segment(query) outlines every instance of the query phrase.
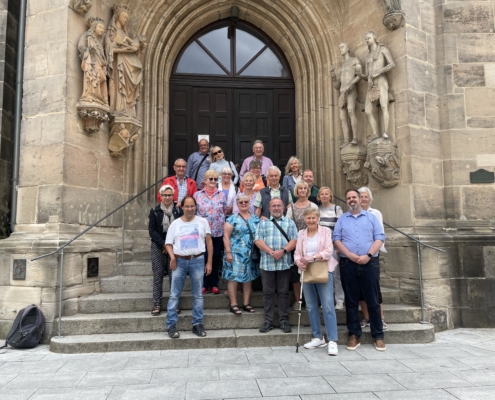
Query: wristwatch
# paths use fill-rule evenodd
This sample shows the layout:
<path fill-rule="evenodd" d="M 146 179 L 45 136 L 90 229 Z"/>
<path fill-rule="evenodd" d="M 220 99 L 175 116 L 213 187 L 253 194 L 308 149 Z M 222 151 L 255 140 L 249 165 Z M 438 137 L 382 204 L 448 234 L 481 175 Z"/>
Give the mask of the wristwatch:
<path fill-rule="evenodd" d="M 313 259 L 315 263 L 316 261 L 316 256 L 314 254 Z"/>
<path fill-rule="evenodd" d="M 284 247 L 283 250 L 284 254 L 287 254 L 287 251 Z"/>
<path fill-rule="evenodd" d="M 374 257 L 372 255 L 372 254 L 369 253 L 366 255 L 370 258 Z"/>

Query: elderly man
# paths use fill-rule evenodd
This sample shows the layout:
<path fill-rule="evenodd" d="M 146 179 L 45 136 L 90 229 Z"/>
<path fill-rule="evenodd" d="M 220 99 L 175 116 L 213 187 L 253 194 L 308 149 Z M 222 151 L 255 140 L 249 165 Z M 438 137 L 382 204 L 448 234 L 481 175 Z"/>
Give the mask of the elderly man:
<path fill-rule="evenodd" d="M 371 333 L 376 349 L 380 351 L 386 350 L 379 304 L 379 282 L 380 276 L 378 252 L 385 240 L 385 236 L 382 226 L 375 215 L 361 209 L 358 190 L 348 189 L 345 195 L 349 210 L 338 219 L 334 229 L 334 243 L 336 248 L 340 253 L 340 270 L 342 283 L 345 295 L 347 327 L 349 332 L 349 339 L 347 345 L 347 350 L 354 350 L 360 345 L 361 327 L 358 310 L 360 290 L 361 290 L 368 307 Z"/>
<path fill-rule="evenodd" d="M 318 193 L 319 189 L 318 187 L 314 185 L 314 176 L 312 171 L 308 169 L 303 172 L 303 174 L 302 179 L 308 184 L 309 188 L 310 194 L 308 198 L 311 202 L 319 206 L 321 205 L 321 202 L 317 200 Z"/>
<path fill-rule="evenodd" d="M 170 338 L 180 338 L 176 326 L 178 318 L 177 308 L 181 294 L 188 274 L 190 278 L 193 302 L 192 317 L 193 333 L 200 337 L 207 336 L 203 324 L 203 299 L 202 288 L 204 275 L 209 275 L 212 270 L 212 260 L 213 248 L 209 224 L 206 219 L 196 216 L 196 202 L 194 198 L 188 196 L 182 200 L 183 216 L 173 221 L 168 230 L 165 243 L 167 251 L 170 257 L 170 268 L 173 272 L 169 299 L 167 307 L 166 328 Z M 205 265 L 204 254 L 208 250 L 208 258 Z"/>
<path fill-rule="evenodd" d="M 187 177 L 186 174 L 187 162 L 183 159 L 177 159 L 174 164 L 174 170 L 177 175 L 165 178 L 162 185 L 169 185 L 173 187 L 174 193 L 174 201 L 177 207 L 180 207 L 183 199 L 188 196 L 192 196 L 197 190 L 196 182 L 192 179 Z M 161 197 L 159 192 L 157 198 L 161 203 Z"/>
<path fill-rule="evenodd" d="M 295 223 L 290 219 L 283 216 L 285 206 L 280 198 L 272 198 L 269 203 L 270 219 L 261 221 L 258 226 L 255 235 L 255 244 L 261 251 L 261 255 L 260 270 L 263 288 L 263 297 L 265 316 L 265 320 L 259 331 L 265 333 L 273 329 L 273 323 L 275 303 L 275 293 L 278 293 L 278 311 L 281 330 L 285 333 L 290 333 L 291 329 L 288 322 L 288 318 L 290 305 L 289 300 L 289 288 L 291 272 L 289 267 L 292 263 L 291 251 L 295 249 L 297 238 L 297 229 Z"/>
<path fill-rule="evenodd" d="M 201 139 L 198 143 L 199 151 L 191 154 L 188 159 L 187 164 L 186 176 L 193 179 L 196 183 L 197 188 L 201 188 L 204 180 L 204 173 L 208 170 L 210 165 L 209 154 L 209 142 L 205 139 Z"/>
<path fill-rule="evenodd" d="M 284 205 L 283 214 L 284 216 L 287 211 L 287 206 L 293 202 L 292 197 L 289 192 L 288 189 L 280 185 L 281 170 L 275 166 L 270 166 L 267 171 L 267 175 L 268 187 L 261 189 L 258 193 L 254 202 L 255 214 L 262 219 L 266 219 L 270 216 L 269 203 L 272 198 L 281 198 Z"/>
<path fill-rule="evenodd" d="M 263 156 L 264 150 L 264 146 L 262 140 L 255 140 L 253 147 L 253 151 L 254 155 L 249 157 L 245 159 L 242 165 L 240 172 L 241 181 L 244 175 L 249 169 L 250 162 L 254 159 L 261 161 L 262 167 L 261 174 L 266 176 L 268 168 L 273 165 L 272 160 L 268 158 Z"/>

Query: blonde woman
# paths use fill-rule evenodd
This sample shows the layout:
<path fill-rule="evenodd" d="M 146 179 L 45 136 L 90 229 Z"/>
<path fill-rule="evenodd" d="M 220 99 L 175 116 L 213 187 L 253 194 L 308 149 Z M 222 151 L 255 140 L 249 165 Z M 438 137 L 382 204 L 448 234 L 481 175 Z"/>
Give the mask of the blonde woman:
<path fill-rule="evenodd" d="M 227 201 L 227 214 L 228 216 L 232 215 L 233 207 L 235 198 L 239 190 L 232 181 L 233 174 L 232 169 L 226 166 L 222 169 L 221 173 L 221 177 L 218 183 L 218 188 L 223 192 L 226 197 Z"/>
<path fill-rule="evenodd" d="M 282 186 L 286 187 L 291 193 L 295 186 L 302 178 L 302 165 L 299 159 L 294 156 L 292 156 L 289 160 L 286 166 L 285 171 L 285 177 L 284 175 Z M 293 200 L 295 203 L 296 199 L 293 195 Z"/>
<path fill-rule="evenodd" d="M 214 146 L 210 153 L 210 169 L 216 171 L 220 175 L 225 167 L 228 167 L 232 172 L 232 180 L 235 186 L 238 184 L 239 178 L 237 171 L 233 162 L 225 160 L 225 155 L 222 149 L 218 146 Z"/>
<path fill-rule="evenodd" d="M 241 183 L 243 191 L 239 192 L 236 199 L 242 195 L 246 195 L 250 199 L 249 210 L 250 214 L 254 214 L 254 202 L 256 198 L 257 193 L 254 189 L 254 187 L 256 180 L 255 176 L 251 172 L 247 172 L 244 176 Z M 239 214 L 239 209 L 235 199 L 233 207 L 233 214 Z"/>

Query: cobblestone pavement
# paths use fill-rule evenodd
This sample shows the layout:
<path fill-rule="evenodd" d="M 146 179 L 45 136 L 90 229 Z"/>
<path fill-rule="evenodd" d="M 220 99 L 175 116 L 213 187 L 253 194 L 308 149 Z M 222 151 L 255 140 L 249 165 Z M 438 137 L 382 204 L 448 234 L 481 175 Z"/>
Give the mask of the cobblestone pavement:
<path fill-rule="evenodd" d="M 339 356 L 329 357 L 324 347 L 311 350 L 302 349 L 296 354 L 295 347 L 217 349 L 132 352 L 64 355 L 50 352 L 46 344 L 30 350 L 8 350 L 0 355 L 0 399 L 140 399 L 242 399 L 266 397 L 272 400 L 363 399 L 493 399 L 495 395 L 495 329 L 459 329 L 436 334 L 436 342 L 430 344 L 388 345 L 385 352 L 377 352 L 372 345 L 362 345 L 355 351 L 347 351 L 344 346 L 339 346 Z"/>

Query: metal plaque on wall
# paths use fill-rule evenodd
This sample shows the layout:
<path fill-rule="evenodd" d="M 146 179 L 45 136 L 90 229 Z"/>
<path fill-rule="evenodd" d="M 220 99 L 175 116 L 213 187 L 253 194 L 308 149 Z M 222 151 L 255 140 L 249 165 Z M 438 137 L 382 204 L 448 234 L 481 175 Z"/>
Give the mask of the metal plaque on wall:
<path fill-rule="evenodd" d="M 99 258 L 95 257 L 97 258 L 88 258 L 87 261 L 87 277 L 98 277 L 99 271 Z"/>
<path fill-rule="evenodd" d="M 25 280 L 26 278 L 26 259 L 14 259 L 13 262 L 13 279 L 16 280 Z"/>

